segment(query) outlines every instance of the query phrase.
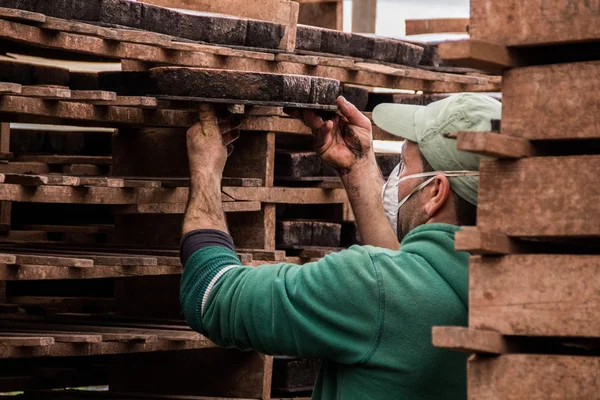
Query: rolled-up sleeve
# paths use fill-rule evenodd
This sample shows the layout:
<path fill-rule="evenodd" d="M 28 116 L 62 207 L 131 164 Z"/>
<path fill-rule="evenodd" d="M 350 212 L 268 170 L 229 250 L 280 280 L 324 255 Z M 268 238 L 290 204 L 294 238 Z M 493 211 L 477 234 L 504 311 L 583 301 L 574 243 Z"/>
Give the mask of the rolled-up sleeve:
<path fill-rule="evenodd" d="M 181 302 L 188 324 L 220 346 L 245 350 L 253 349 L 266 354 L 326 358 L 340 363 L 351 364 L 366 362 L 377 347 L 383 322 L 384 294 L 380 275 L 368 252 L 361 247 L 355 246 L 347 250 L 329 255 L 318 261 L 300 266 L 293 264 L 267 265 L 255 268 L 242 266 L 234 252 L 222 247 L 210 247 L 197 251 L 186 263 L 181 285 Z"/>

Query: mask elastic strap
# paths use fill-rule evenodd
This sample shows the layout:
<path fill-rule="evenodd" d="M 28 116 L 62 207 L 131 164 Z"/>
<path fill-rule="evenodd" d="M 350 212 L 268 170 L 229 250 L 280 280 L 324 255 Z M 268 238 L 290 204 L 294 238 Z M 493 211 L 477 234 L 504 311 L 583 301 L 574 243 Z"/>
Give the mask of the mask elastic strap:
<path fill-rule="evenodd" d="M 415 193 L 421 190 L 431 183 L 435 178 L 435 176 L 434 176 L 429 179 L 416 187 L 410 193 L 410 194 L 405 197 L 398 205 L 396 212 L 400 209 L 403 204 Z"/>
<path fill-rule="evenodd" d="M 427 172 L 415 174 L 404 177 L 400 179 L 398 183 L 410 179 L 420 178 L 427 177 L 431 178 L 422 183 L 413 189 L 403 200 L 399 202 L 396 212 L 400 209 L 403 204 L 415 193 L 421 190 L 431 183 L 437 175 L 443 175 L 447 177 L 458 177 L 475 176 L 479 176 L 479 172 L 475 171 L 434 171 L 430 172 Z"/>

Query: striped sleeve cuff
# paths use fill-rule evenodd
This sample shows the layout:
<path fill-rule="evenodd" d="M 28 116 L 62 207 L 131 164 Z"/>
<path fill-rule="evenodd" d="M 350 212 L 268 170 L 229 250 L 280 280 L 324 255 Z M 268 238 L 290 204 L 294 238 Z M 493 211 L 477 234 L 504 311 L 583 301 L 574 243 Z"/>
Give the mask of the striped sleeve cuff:
<path fill-rule="evenodd" d="M 211 246 L 197 251 L 190 257 L 185 266 L 181 281 L 180 296 L 181 305 L 187 322 L 194 330 L 206 335 L 202 325 L 202 316 L 211 291 L 216 283 L 230 270 L 241 265 L 240 261 L 235 252 L 223 247 Z"/>

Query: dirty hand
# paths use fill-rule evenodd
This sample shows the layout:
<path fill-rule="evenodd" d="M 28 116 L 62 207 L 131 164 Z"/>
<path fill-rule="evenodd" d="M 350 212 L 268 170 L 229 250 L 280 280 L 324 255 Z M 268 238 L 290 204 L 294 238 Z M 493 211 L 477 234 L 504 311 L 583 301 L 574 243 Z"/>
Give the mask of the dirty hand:
<path fill-rule="evenodd" d="M 369 119 L 343 97 L 338 97 L 337 102 L 341 115 L 336 115 L 333 119 L 325 121 L 313 111 L 307 110 L 291 109 L 285 111 L 290 115 L 300 119 L 313 131 L 315 150 L 326 164 L 337 170 L 341 176 L 348 174 L 357 164 L 374 157 L 372 138 L 372 127 Z"/>
<path fill-rule="evenodd" d="M 187 131 L 187 146 L 191 172 L 206 172 L 222 174 L 227 157 L 233 151 L 233 147 L 232 143 L 239 137 L 239 132 L 240 122 L 230 117 L 218 118 L 213 106 L 209 104 L 200 104 L 200 120 Z"/>

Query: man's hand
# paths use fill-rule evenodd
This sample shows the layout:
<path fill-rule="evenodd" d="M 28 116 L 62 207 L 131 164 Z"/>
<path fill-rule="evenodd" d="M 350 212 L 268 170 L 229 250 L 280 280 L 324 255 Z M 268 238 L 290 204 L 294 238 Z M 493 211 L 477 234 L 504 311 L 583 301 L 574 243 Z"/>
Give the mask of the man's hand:
<path fill-rule="evenodd" d="M 372 141 L 372 128 L 370 120 L 366 117 L 353 105 L 342 97 L 338 97 L 337 102 L 341 115 L 337 115 L 331 120 L 325 121 L 313 111 L 295 109 L 285 110 L 289 114 L 300 119 L 313 130 L 315 151 L 319 154 L 324 162 L 338 171 L 341 177 L 347 174 L 358 164 L 365 160 L 374 161 L 374 155 Z"/>
<path fill-rule="evenodd" d="M 210 172 L 221 174 L 224 168 L 227 157 L 233 151 L 233 147 L 232 143 L 239 137 L 239 130 L 240 122 L 231 118 L 218 118 L 212 105 L 208 104 L 200 104 L 200 120 L 187 131 L 187 147 L 191 173 L 198 172 Z"/>

